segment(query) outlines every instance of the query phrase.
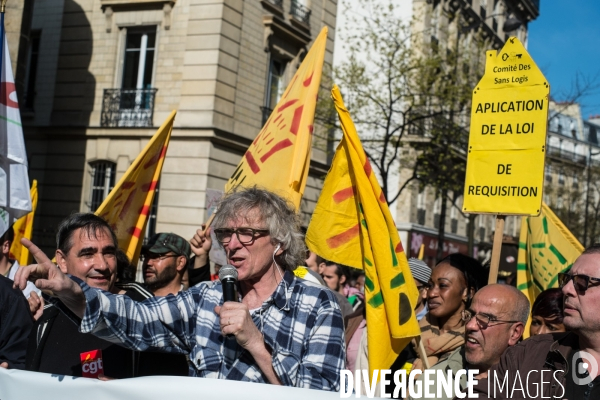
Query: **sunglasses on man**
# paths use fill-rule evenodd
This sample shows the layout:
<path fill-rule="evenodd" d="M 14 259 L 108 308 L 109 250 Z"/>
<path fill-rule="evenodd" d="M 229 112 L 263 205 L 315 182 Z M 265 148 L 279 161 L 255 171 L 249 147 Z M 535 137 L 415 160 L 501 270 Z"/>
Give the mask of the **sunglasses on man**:
<path fill-rule="evenodd" d="M 558 273 L 558 279 L 559 287 L 562 288 L 567 285 L 570 280 L 573 280 L 573 284 L 575 289 L 578 293 L 585 294 L 586 290 L 591 286 L 597 286 L 600 282 L 600 278 L 591 277 L 586 275 L 580 274 L 574 274 L 574 275 L 563 273 Z"/>

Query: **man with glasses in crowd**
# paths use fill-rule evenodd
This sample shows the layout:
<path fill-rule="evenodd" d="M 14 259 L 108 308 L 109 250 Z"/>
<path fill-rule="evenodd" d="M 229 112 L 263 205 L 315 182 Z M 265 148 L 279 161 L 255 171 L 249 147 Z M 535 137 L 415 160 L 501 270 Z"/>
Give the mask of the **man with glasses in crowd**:
<path fill-rule="evenodd" d="M 141 256 L 142 262 L 142 270 L 144 277 L 144 283 L 154 296 L 166 296 L 170 294 L 174 295 L 183 290 L 183 276 L 186 271 L 191 251 L 190 244 L 182 237 L 173 233 L 157 233 L 148 240 L 147 244 L 142 247 Z M 188 362 L 185 355 L 150 352 L 141 352 L 139 362 L 140 374 L 144 376 L 159 375 L 188 376 L 189 372 Z"/>
<path fill-rule="evenodd" d="M 465 323 L 465 345 L 452 352 L 447 358 L 432 366 L 432 370 L 440 370 L 446 373 L 451 372 L 454 377 L 459 370 L 477 370 L 483 375 L 493 365 L 497 363 L 506 349 L 516 344 L 520 339 L 529 315 L 529 302 L 524 294 L 511 285 L 493 284 L 484 287 L 475 294 L 470 307 L 463 311 L 462 319 Z M 452 392 L 450 396 L 446 396 L 445 390 L 441 392 L 442 396 L 437 396 L 437 380 L 433 379 L 434 384 L 427 390 L 435 395 L 437 399 L 453 399 L 457 395 L 455 385 L 451 387 Z M 467 393 L 467 377 L 464 373 L 460 378 L 460 388 L 463 393 Z M 424 374 L 418 378 L 424 386 Z M 425 385 L 423 390 L 425 394 Z"/>
<path fill-rule="evenodd" d="M 143 260 L 142 269 L 144 276 L 144 282 L 147 288 L 156 296 L 166 296 L 169 294 L 175 294 L 182 290 L 182 279 L 187 266 L 191 251 L 190 244 L 183 238 L 173 233 L 159 233 L 154 235 L 149 239 L 147 244 L 142 249 L 141 256 Z"/>
<path fill-rule="evenodd" d="M 595 244 L 585 250 L 567 274 L 559 274 L 559 283 L 564 295 L 564 326 L 571 332 L 563 333 L 537 335 L 507 350 L 498 363 L 490 369 L 487 379 L 480 380 L 474 390 L 484 395 L 478 398 L 557 398 L 585 400 L 600 398 L 600 380 L 599 376 L 600 354 L 600 244 Z M 502 390 L 494 383 L 494 377 L 504 378 L 506 373 L 509 385 Z M 512 390 L 513 383 L 521 377 L 524 392 Z"/>
<path fill-rule="evenodd" d="M 40 289 L 49 289 L 82 319 L 81 329 L 135 350 L 152 350 L 188 354 L 193 367 L 191 371 L 194 376 L 268 383 L 325 390 L 340 391 L 340 371 L 344 366 L 344 329 L 340 309 L 332 293 L 314 284 L 295 278 L 291 271 L 303 262 L 306 251 L 300 231 L 299 217 L 284 199 L 265 190 L 250 188 L 236 191 L 221 201 L 213 223 L 217 238 L 224 246 L 229 263 L 237 269 L 240 302 L 224 302 L 221 282 L 204 283 L 173 296 L 151 298 L 140 303 L 89 287 L 83 280 L 61 274 L 36 246 L 28 246 L 39 264 L 23 267 L 15 279 L 16 285 L 24 287 L 28 279 L 34 280 Z"/>

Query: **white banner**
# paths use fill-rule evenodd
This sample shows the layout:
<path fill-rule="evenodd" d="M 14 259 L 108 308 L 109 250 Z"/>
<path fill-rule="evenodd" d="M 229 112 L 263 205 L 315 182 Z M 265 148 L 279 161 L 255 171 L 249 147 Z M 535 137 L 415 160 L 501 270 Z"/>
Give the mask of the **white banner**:
<path fill-rule="evenodd" d="M 26 154 L 16 90 L 10 59 L 7 39 L 2 25 L 0 29 L 0 53 L 1 57 L 0 74 L 0 236 L 18 219 L 31 211 L 31 203 Z"/>
<path fill-rule="evenodd" d="M 341 398 L 339 393 L 279 386 L 264 384 L 201 378 L 160 376 L 115 380 L 106 382 L 95 379 L 56 375 L 17 370 L 7 370 L 0 367 L 0 400 L 56 400 L 74 399 L 97 400 L 115 399 L 132 400 L 167 399 L 188 400 L 265 400 L 269 399 L 284 400 L 331 400 Z"/>

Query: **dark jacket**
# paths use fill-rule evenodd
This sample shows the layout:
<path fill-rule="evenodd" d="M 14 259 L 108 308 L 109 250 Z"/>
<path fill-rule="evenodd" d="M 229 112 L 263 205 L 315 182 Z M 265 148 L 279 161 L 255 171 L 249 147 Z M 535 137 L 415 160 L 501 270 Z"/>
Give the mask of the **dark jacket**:
<path fill-rule="evenodd" d="M 17 289 L 13 289 L 13 281 L 0 274 L 0 363 L 7 362 L 10 368 L 24 369 L 28 338 L 34 322 L 30 312 L 28 303 L 22 292 Z"/>
<path fill-rule="evenodd" d="M 188 270 L 189 287 L 192 287 L 202 282 L 211 280 L 210 271 L 210 264 L 207 259 L 207 263 L 203 266 L 199 268 L 193 268 L 195 261 L 195 255 L 189 259 L 187 266 Z"/>
<path fill-rule="evenodd" d="M 73 376 L 82 376 L 80 353 L 98 349 L 102 350 L 102 355 L 105 375 L 112 378 L 128 378 L 141 376 L 162 375 L 189 376 L 189 370 L 188 363 L 184 355 L 133 351 L 99 338 L 91 334 L 80 333 L 77 318 L 67 309 L 58 302 L 54 305 L 50 304 L 46 305 L 42 316 L 35 324 L 27 350 L 27 369 L 32 371 Z M 125 291 L 125 295 L 137 301 L 142 301 L 153 296 L 138 283 L 118 283 L 117 287 Z"/>
<path fill-rule="evenodd" d="M 568 370 L 568 363 L 567 359 L 571 354 L 573 350 L 579 350 L 578 336 L 573 333 L 566 333 L 537 335 L 507 349 L 502 356 L 499 363 L 493 366 L 488 373 L 488 378 L 480 380 L 474 388 L 475 393 L 479 393 L 479 399 L 496 399 L 555 398 L 562 399 L 565 393 Z M 506 374 L 508 375 L 508 385 L 501 391 L 498 384 L 495 385 L 494 376 L 501 384 Z M 522 381 L 524 392 L 518 390 Z M 512 391 L 514 385 L 517 390 Z"/>
<path fill-rule="evenodd" d="M 35 324 L 28 344 L 26 368 L 31 371 L 73 376 L 82 376 L 80 353 L 98 349 L 102 350 L 105 376 L 116 378 L 129 378 L 137 376 L 138 358 L 137 353 L 89 334 L 80 333 L 77 318 L 63 305 L 55 299 L 48 299 L 56 304 L 49 303 L 44 308 L 43 314 Z M 137 301 L 141 301 L 153 295 L 134 282 L 116 285 L 126 291 L 126 295 Z"/>

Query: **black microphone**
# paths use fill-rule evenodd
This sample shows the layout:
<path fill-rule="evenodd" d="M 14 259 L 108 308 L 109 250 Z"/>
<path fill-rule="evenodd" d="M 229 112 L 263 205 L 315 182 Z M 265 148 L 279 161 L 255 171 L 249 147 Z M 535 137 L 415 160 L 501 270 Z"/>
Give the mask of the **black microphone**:
<path fill-rule="evenodd" d="M 224 265 L 219 271 L 219 279 L 222 283 L 223 291 L 224 302 L 231 301 L 238 302 L 237 287 L 237 283 L 238 273 L 235 267 L 231 265 Z"/>

